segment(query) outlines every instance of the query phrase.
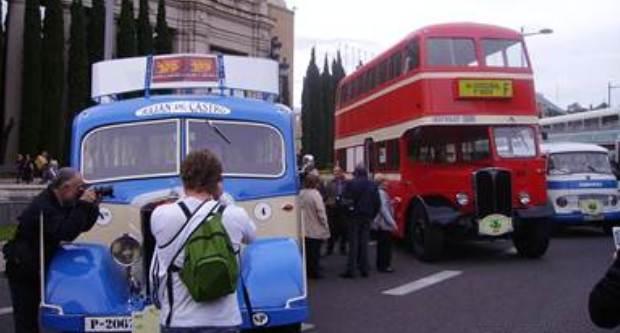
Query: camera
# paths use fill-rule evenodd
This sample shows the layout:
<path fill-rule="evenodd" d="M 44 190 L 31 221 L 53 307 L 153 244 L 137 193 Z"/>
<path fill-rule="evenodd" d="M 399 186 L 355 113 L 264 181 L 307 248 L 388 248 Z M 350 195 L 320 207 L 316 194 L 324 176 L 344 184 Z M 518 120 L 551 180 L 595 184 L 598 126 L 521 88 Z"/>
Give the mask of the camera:
<path fill-rule="evenodd" d="M 93 190 L 95 193 L 97 197 L 113 197 L 114 193 L 113 187 L 111 186 L 100 186 L 98 187 L 94 187 Z"/>

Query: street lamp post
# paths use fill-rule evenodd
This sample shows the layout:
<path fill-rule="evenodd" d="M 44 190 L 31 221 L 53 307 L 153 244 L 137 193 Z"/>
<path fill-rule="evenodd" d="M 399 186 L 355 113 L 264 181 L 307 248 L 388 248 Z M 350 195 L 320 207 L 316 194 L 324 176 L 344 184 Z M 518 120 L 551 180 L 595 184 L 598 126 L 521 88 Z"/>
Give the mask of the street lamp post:
<path fill-rule="evenodd" d="M 612 85 L 612 83 L 610 82 L 608 82 L 608 103 L 607 103 L 610 108 L 612 105 L 612 90 L 615 89 L 620 89 L 620 85 Z"/>
<path fill-rule="evenodd" d="M 533 36 L 535 35 L 552 34 L 553 32 L 553 30 L 549 28 L 540 29 L 540 30 L 533 32 L 525 32 L 525 28 L 523 25 L 520 29 L 520 32 L 523 37 Z"/>
<path fill-rule="evenodd" d="M 104 59 L 108 60 L 112 58 L 114 41 L 114 10 L 115 0 L 105 0 L 105 17 L 104 40 Z"/>

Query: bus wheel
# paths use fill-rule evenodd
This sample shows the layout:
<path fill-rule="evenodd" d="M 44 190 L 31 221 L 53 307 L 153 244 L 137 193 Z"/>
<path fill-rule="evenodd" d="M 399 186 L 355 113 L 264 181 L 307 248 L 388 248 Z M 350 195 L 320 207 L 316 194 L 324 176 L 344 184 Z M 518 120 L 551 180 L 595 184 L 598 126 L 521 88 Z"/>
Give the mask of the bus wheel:
<path fill-rule="evenodd" d="M 602 226 L 602 230 L 605 235 L 610 236 L 613 234 L 613 229 L 614 225 L 610 225 L 606 224 Z"/>
<path fill-rule="evenodd" d="M 426 210 L 422 204 L 416 203 L 413 209 L 409 220 L 408 235 L 409 235 L 408 240 L 413 254 L 420 260 L 426 262 L 433 262 L 440 259 L 443 251 L 444 239 L 444 234 L 441 227 L 431 224 L 427 214 Z"/>
<path fill-rule="evenodd" d="M 302 330 L 301 324 L 293 324 L 291 325 L 282 326 L 275 328 L 274 328 L 267 330 L 270 333 L 300 333 Z"/>
<path fill-rule="evenodd" d="M 547 224 L 542 220 L 535 220 L 531 221 L 526 221 L 517 229 L 515 231 L 512 236 L 514 245 L 517 250 L 518 254 L 526 258 L 536 259 L 542 257 L 547 251 L 549 244 L 549 232 Z"/>

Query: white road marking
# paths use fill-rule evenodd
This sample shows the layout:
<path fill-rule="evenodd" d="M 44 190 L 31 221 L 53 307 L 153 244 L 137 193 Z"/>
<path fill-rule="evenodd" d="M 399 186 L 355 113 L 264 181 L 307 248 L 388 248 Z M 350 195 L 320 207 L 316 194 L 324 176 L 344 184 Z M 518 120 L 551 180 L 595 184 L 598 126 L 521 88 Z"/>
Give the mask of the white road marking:
<path fill-rule="evenodd" d="M 301 332 L 308 331 L 315 329 L 315 325 L 308 323 L 302 323 Z"/>
<path fill-rule="evenodd" d="M 398 287 L 383 291 L 382 293 L 386 295 L 398 296 L 402 296 L 419 290 L 441 282 L 452 278 L 462 274 L 462 271 L 457 271 L 447 270 L 426 277 L 406 284 L 402 285 Z"/>
<path fill-rule="evenodd" d="M 11 307 L 7 307 L 3 308 L 0 308 L 0 316 L 5 315 L 12 314 L 13 310 L 13 308 Z"/>

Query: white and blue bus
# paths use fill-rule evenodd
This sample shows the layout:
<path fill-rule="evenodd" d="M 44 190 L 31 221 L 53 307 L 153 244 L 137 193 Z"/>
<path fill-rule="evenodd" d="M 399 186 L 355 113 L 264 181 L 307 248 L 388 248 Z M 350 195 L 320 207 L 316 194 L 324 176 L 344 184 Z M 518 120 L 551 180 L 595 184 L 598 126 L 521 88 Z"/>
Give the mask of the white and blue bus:
<path fill-rule="evenodd" d="M 547 185 L 549 198 L 553 205 L 555 213 L 552 220 L 560 225 L 597 225 L 603 227 L 606 232 L 620 220 L 620 206 L 618 194 L 618 184 L 611 168 L 608 150 L 598 145 L 578 143 L 547 143 L 542 145 L 542 150 L 547 160 Z"/>
<path fill-rule="evenodd" d="M 206 148 L 217 154 L 223 164 L 225 189 L 228 198 L 247 211 L 257 224 L 259 239 L 244 249 L 241 255 L 241 285 L 247 287 L 247 298 L 241 290 L 238 294 L 243 320 L 243 329 L 257 329 L 278 332 L 299 332 L 303 321 L 308 317 L 307 289 L 304 268 L 303 230 L 296 200 L 299 186 L 294 143 L 294 115 L 288 108 L 273 102 L 278 94 L 278 64 L 272 60 L 231 56 L 191 55 L 169 55 L 105 61 L 94 65 L 92 96 L 101 103 L 81 112 L 74 121 L 72 133 L 71 165 L 82 172 L 85 181 L 96 186 L 111 186 L 114 195 L 103 199 L 97 224 L 73 244 L 66 244 L 52 260 L 43 286 L 42 323 L 46 330 L 57 332 L 153 332 L 158 330 L 157 310 L 150 305 L 150 286 L 146 277 L 155 242 L 150 231 L 150 214 L 160 204 L 173 201 L 183 194 L 179 175 L 181 162 L 189 152 Z"/>

